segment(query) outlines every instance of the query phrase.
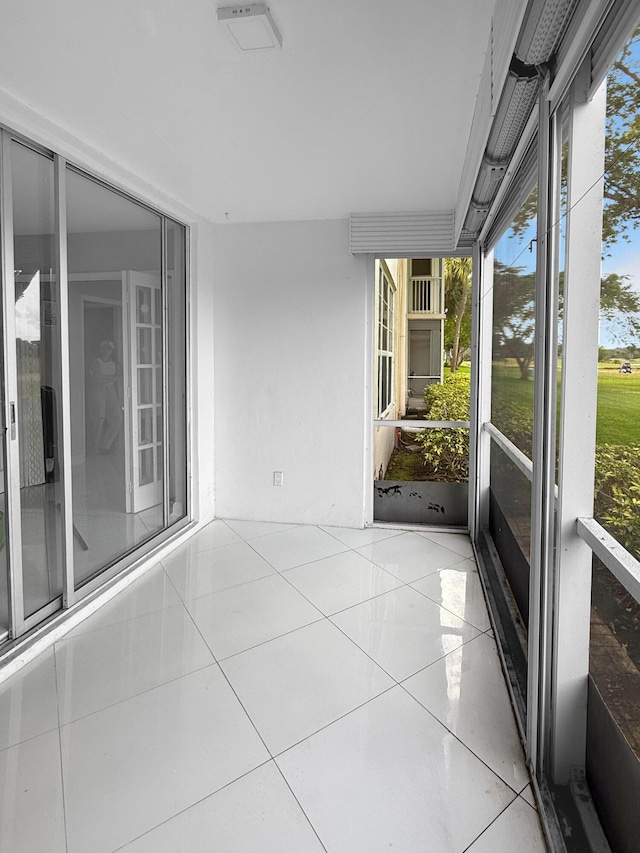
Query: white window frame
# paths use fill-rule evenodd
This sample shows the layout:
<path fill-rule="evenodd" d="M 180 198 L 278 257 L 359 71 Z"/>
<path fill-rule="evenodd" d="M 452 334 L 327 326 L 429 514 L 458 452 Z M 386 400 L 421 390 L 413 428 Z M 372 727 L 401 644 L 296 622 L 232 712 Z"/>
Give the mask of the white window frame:
<path fill-rule="evenodd" d="M 388 415 L 395 406 L 395 350 L 396 330 L 395 326 L 396 316 L 396 288 L 391 278 L 380 263 L 378 270 L 376 293 L 376 418 L 383 418 Z M 386 373 L 386 400 L 382 399 L 383 393 L 383 377 Z M 386 331 L 386 341 L 382 340 Z M 386 316 L 384 310 L 385 305 L 387 309 Z"/>

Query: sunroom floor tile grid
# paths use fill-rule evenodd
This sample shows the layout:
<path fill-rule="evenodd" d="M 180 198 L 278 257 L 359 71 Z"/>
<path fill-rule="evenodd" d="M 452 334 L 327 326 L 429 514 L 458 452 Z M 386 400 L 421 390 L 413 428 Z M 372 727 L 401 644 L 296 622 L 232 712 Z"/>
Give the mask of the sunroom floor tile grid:
<path fill-rule="evenodd" d="M 204 852 L 361 853 L 389 850 L 446 853 L 543 853 L 545 846 L 468 536 L 375 529 L 367 530 L 216 520 L 3 685 L 0 694 L 0 849 L 18 853 Z"/>

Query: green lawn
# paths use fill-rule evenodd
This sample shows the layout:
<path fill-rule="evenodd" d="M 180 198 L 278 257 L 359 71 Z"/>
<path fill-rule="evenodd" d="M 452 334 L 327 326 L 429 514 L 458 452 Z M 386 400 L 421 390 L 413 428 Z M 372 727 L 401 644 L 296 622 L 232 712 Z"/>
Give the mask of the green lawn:
<path fill-rule="evenodd" d="M 633 374 L 619 374 L 617 366 L 613 367 L 604 364 L 598 371 L 598 399 L 597 444 L 640 444 L 640 368 L 635 367 Z"/>
<path fill-rule="evenodd" d="M 640 444 L 640 366 L 634 365 L 633 374 L 622 374 L 618 372 L 619 365 L 610 363 L 599 364 L 598 380 L 597 444 L 625 445 L 630 444 Z M 505 364 L 495 364 L 493 368 L 494 384 L 494 392 L 507 399 L 532 409 L 533 405 L 533 379 L 522 381 L 517 366 Z"/>

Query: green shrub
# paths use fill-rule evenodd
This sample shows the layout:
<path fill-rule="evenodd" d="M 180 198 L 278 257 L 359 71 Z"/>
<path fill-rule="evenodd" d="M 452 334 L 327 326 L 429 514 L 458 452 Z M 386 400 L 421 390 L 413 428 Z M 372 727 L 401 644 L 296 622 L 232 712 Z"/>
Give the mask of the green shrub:
<path fill-rule="evenodd" d="M 424 462 L 436 479 L 449 482 L 464 481 L 468 480 L 469 463 L 469 429 L 448 429 L 432 428 L 417 435 L 415 440 L 422 445 Z M 425 389 L 424 398 L 427 405 L 426 418 L 430 420 L 469 420 L 470 404 L 470 376 L 457 373 L 448 377 L 442 384 L 430 385 Z"/>
<path fill-rule="evenodd" d="M 601 445 L 596 448 L 594 516 L 612 536 L 638 558 L 640 558 L 640 445 Z"/>
<path fill-rule="evenodd" d="M 508 399 L 494 398 L 492 402 L 492 412 L 491 421 L 502 433 L 526 455 L 531 459 L 532 451 L 533 413 L 532 409 L 520 403 Z"/>

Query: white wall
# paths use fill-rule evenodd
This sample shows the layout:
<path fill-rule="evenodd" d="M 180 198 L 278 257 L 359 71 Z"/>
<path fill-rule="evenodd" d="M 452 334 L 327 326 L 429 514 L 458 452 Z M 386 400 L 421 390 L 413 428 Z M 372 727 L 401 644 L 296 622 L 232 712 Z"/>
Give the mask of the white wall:
<path fill-rule="evenodd" d="M 366 275 L 364 257 L 351 257 L 348 250 L 348 222 L 344 220 L 222 225 L 216 228 L 214 331 L 215 363 L 215 478 L 216 516 L 225 518 L 359 526 L 364 523 L 365 481 L 365 437 L 369 428 L 365 414 Z M 273 471 L 284 472 L 284 487 L 273 486 Z M 371 490 L 371 476 L 367 471 L 366 485 Z"/>

